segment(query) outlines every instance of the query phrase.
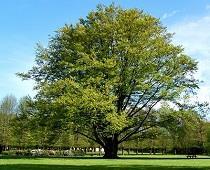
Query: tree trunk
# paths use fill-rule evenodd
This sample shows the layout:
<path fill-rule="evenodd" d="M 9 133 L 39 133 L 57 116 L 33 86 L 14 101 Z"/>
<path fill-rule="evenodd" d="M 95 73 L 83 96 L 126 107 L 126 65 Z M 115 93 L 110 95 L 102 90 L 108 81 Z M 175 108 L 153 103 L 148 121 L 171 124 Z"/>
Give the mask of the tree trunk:
<path fill-rule="evenodd" d="M 114 159 L 118 158 L 117 154 L 118 150 L 118 142 L 117 137 L 109 137 L 111 138 L 107 138 L 105 141 L 105 145 L 104 149 L 105 153 L 103 157 L 103 158 L 108 159 Z"/>
<path fill-rule="evenodd" d="M 136 150 L 136 153 L 138 156 L 139 152 L 138 147 Z"/>
<path fill-rule="evenodd" d="M 3 146 L 1 144 L 0 146 L 0 154 L 1 154 L 3 150 Z"/>
<path fill-rule="evenodd" d="M 0 153 L 1 155 L 2 151 L 5 151 L 5 146 L 4 145 L 0 145 Z"/>

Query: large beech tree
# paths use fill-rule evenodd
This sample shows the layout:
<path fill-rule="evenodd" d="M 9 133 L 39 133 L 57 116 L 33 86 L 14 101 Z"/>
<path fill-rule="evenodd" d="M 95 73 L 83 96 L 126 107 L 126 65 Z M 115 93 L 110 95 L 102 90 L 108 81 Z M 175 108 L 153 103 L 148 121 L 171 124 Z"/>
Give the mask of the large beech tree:
<path fill-rule="evenodd" d="M 134 135 L 141 133 L 154 126 L 158 121 L 151 118 L 152 109 L 158 102 L 163 100 L 168 101 L 177 100 L 183 92 L 197 88 L 197 81 L 193 78 L 193 74 L 197 69 L 197 63 L 191 58 L 183 53 L 183 47 L 174 45 L 171 41 L 172 34 L 168 33 L 165 27 L 162 26 L 159 19 L 153 17 L 137 9 L 123 9 L 114 5 L 106 6 L 99 5 L 96 10 L 89 13 L 86 18 L 78 20 L 80 21 L 73 25 L 66 25 L 58 30 L 55 35 L 51 37 L 48 47 L 45 48 L 39 45 L 36 54 L 36 63 L 34 67 L 26 73 L 19 74 L 22 78 L 35 80 L 37 84 L 35 88 L 37 89 L 36 104 L 39 110 L 36 114 L 37 118 L 53 132 L 59 132 L 69 128 L 73 128 L 75 132 L 85 136 L 101 145 L 105 151 L 104 158 L 116 158 L 119 144 L 127 140 Z"/>

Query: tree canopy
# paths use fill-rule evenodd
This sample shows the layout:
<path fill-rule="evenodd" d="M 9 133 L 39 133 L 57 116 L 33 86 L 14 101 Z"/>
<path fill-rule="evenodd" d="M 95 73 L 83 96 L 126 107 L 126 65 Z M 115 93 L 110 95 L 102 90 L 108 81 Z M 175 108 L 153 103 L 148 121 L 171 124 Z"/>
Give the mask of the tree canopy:
<path fill-rule="evenodd" d="M 113 158 L 117 157 L 117 149 L 119 144 L 127 140 L 132 136 L 148 129 L 156 124 L 160 120 L 152 119 L 152 108 L 160 101 L 175 101 L 179 99 L 180 95 L 187 91 L 192 90 L 198 87 L 198 82 L 194 79 L 193 75 L 197 68 L 197 63 L 190 57 L 184 54 L 183 47 L 172 44 L 172 34 L 167 32 L 166 28 L 161 24 L 160 20 L 138 9 L 124 9 L 113 5 L 107 6 L 99 5 L 96 10 L 89 13 L 86 18 L 81 19 L 76 24 L 66 25 L 58 30 L 55 35 L 51 37 L 47 48 L 38 45 L 36 56 L 36 63 L 34 67 L 26 73 L 18 74 L 24 79 L 32 79 L 36 81 L 36 88 L 38 92 L 36 97 L 37 115 L 40 121 L 55 132 L 59 132 L 66 129 L 72 128 L 77 132 L 98 143 L 105 149 L 105 158 Z"/>
<path fill-rule="evenodd" d="M 0 153 L 1 153 L 5 146 L 11 144 L 13 142 L 12 133 L 12 128 L 10 124 L 12 120 L 16 113 L 17 100 L 16 99 L 13 95 L 6 95 L 0 102 Z"/>

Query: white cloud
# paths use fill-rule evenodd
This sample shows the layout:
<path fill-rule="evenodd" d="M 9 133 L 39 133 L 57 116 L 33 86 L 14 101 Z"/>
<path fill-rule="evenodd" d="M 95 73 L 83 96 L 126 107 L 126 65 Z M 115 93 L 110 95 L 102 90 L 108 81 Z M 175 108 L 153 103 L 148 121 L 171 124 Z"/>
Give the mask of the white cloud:
<path fill-rule="evenodd" d="M 170 32 L 175 32 L 174 41 L 177 44 L 181 44 L 185 48 L 185 52 L 189 55 L 191 56 L 199 62 L 198 67 L 198 72 L 195 76 L 200 80 L 204 81 L 205 82 L 200 85 L 200 89 L 198 92 L 198 99 L 201 101 L 208 101 L 210 104 L 210 29 L 209 31 L 210 25 L 210 16 L 205 16 L 191 20 L 186 20 L 171 26 L 169 29 Z"/>
<path fill-rule="evenodd" d="M 198 55 L 205 56 L 209 55 L 210 53 L 210 30 L 209 32 L 210 24 L 210 16 L 204 16 L 206 17 L 199 18 L 195 20 L 191 21 L 186 21 L 179 23 L 175 25 L 170 28 L 170 31 L 175 32 L 175 42 L 181 42 L 185 48 L 187 53 L 198 56 Z"/>
<path fill-rule="evenodd" d="M 162 17 L 161 16 L 161 20 L 162 18 L 163 20 L 171 17 L 175 15 L 180 11 L 177 10 L 173 10 L 172 12 L 168 13 L 164 13 Z"/>

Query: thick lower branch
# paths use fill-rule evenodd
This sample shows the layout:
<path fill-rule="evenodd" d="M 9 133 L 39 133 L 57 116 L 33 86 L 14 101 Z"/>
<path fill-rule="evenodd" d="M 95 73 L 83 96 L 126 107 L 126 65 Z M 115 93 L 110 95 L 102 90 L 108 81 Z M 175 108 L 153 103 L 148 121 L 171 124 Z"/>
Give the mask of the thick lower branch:
<path fill-rule="evenodd" d="M 95 142 L 99 144 L 103 147 L 104 147 L 104 146 L 103 142 L 99 139 L 91 137 L 88 135 L 79 131 L 75 131 L 75 133 L 77 133 Z"/>

